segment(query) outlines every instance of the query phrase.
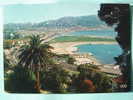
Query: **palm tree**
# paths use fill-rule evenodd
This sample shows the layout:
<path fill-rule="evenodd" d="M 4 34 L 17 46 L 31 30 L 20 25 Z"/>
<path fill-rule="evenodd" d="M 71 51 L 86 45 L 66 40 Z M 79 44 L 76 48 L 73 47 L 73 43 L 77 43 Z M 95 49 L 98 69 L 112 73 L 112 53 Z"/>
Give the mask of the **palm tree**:
<path fill-rule="evenodd" d="M 48 68 L 49 65 L 51 61 L 49 58 L 50 58 L 52 53 L 51 52 L 50 50 L 53 48 L 46 43 L 41 43 L 43 42 L 43 38 L 42 40 L 39 35 L 33 35 L 31 36 L 30 37 L 30 41 L 28 42 L 29 43 L 24 45 L 20 48 L 18 57 L 19 59 L 19 65 L 20 65 L 28 69 L 29 69 L 35 73 L 36 81 L 35 87 L 39 93 L 41 88 L 40 83 L 40 72 L 44 69 Z"/>

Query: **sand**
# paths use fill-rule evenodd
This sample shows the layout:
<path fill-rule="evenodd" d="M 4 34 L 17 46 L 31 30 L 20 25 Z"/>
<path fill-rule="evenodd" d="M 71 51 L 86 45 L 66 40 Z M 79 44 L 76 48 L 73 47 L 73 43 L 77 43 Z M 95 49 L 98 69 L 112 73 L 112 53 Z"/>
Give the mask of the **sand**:
<path fill-rule="evenodd" d="M 88 52 L 86 57 L 86 55 L 81 55 L 77 53 L 76 52 L 78 48 L 76 47 L 77 45 L 88 44 L 118 44 L 115 42 L 107 42 L 103 41 L 105 42 L 101 41 L 103 42 L 67 42 L 59 43 L 55 43 L 49 44 L 53 47 L 55 48 L 51 51 L 58 54 L 69 54 L 73 56 L 76 60 L 75 64 L 76 63 L 78 65 L 88 63 L 99 65 L 101 65 L 100 61 L 93 56 L 93 54 L 89 53 Z"/>
<path fill-rule="evenodd" d="M 52 51 L 58 54 L 74 54 L 75 51 L 77 51 L 77 46 L 76 48 L 77 45 L 88 44 L 118 44 L 115 42 L 107 42 L 103 41 L 105 42 L 101 41 L 103 42 L 67 42 L 59 43 L 55 43 L 49 44 L 53 47 L 55 48 L 52 50 Z"/>

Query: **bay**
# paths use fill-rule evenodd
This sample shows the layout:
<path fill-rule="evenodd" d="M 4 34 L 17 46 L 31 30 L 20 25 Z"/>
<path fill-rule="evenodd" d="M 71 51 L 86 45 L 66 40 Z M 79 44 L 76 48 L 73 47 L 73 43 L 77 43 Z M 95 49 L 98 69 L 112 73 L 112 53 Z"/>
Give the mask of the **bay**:
<path fill-rule="evenodd" d="M 93 30 L 83 31 L 71 32 L 68 34 L 67 35 L 77 36 L 81 36 L 83 35 L 86 36 L 84 35 L 88 36 L 86 35 L 99 36 L 107 36 L 114 37 L 118 34 L 115 32 L 114 33 L 114 29 L 110 29 L 106 30 Z"/>
<path fill-rule="evenodd" d="M 76 46 L 78 49 L 77 53 L 92 53 L 95 57 L 97 59 L 103 64 L 114 64 L 115 62 L 114 57 L 115 57 L 119 56 L 122 52 L 122 49 L 118 46 L 120 45 L 114 44 L 104 44 L 106 45 L 100 44 L 92 44 L 94 45 L 90 44 L 92 45 L 88 44 L 84 44 L 86 45 L 80 45 Z"/>

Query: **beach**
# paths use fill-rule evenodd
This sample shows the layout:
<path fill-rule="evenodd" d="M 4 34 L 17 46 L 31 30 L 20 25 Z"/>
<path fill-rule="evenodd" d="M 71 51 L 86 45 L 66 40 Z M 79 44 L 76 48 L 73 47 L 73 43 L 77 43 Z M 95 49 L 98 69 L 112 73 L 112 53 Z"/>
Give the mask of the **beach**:
<path fill-rule="evenodd" d="M 105 64 L 105 65 L 100 62 L 98 58 L 97 60 L 93 55 L 94 54 L 89 53 L 85 54 L 81 54 L 76 52 L 78 49 L 76 46 L 84 44 L 91 44 L 89 45 L 94 44 L 117 44 L 117 42 L 110 42 L 112 41 L 108 42 L 103 41 L 99 42 L 100 41 L 96 42 L 67 42 L 59 43 L 55 43 L 49 44 L 53 47 L 55 48 L 51 51 L 58 54 L 68 54 L 74 57 L 76 61 L 75 64 L 79 65 L 82 64 L 88 63 L 97 65 L 100 69 L 101 71 L 107 73 L 117 75 L 121 75 L 121 73 L 119 67 L 117 69 L 115 65 L 111 64 Z"/>
<path fill-rule="evenodd" d="M 89 44 L 87 45 L 96 44 L 118 44 L 115 42 L 107 42 L 103 41 L 99 42 L 100 41 L 96 42 L 68 42 L 58 43 L 54 43 L 50 44 L 54 49 L 51 51 L 58 54 L 67 54 L 71 55 L 76 59 L 76 63 L 77 65 L 81 64 L 90 63 L 98 65 L 102 65 L 99 60 L 94 57 L 93 54 L 89 53 L 85 54 L 80 54 L 76 52 L 78 49 L 76 46 L 84 44 Z"/>
<path fill-rule="evenodd" d="M 67 42 L 57 43 L 53 43 L 49 44 L 54 48 L 52 51 L 58 54 L 74 54 L 75 52 L 76 50 L 77 52 L 77 47 L 76 46 L 84 44 L 91 44 L 89 45 L 94 44 L 118 44 L 115 42 L 110 42 L 112 41 L 108 42 L 103 41 L 99 42 L 100 41 L 96 42 Z"/>

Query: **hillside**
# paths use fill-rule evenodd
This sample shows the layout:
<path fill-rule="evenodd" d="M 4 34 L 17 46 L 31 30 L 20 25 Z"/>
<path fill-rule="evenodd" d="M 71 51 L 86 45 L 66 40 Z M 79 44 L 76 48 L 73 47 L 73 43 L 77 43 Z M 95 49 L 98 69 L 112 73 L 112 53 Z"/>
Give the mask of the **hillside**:
<path fill-rule="evenodd" d="M 100 20 L 96 15 L 91 15 L 89 16 L 85 16 L 69 17 L 63 17 L 56 20 L 51 20 L 38 23 L 33 23 L 35 24 L 31 23 L 18 23 L 14 24 L 14 23 L 5 24 L 5 29 L 20 30 L 27 30 L 31 29 L 30 30 L 32 29 L 45 28 L 49 29 L 54 28 L 58 28 L 58 29 L 62 28 L 66 28 L 77 27 L 77 26 L 82 27 L 97 27 L 102 25 L 106 25 L 101 21 Z"/>

